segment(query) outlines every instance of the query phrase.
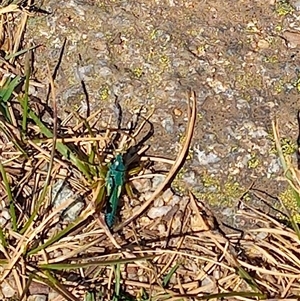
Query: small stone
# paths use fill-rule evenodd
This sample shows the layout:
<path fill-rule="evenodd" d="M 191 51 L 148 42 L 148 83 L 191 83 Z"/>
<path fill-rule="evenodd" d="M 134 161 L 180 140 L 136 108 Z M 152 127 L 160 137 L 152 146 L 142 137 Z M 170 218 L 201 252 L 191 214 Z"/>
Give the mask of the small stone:
<path fill-rule="evenodd" d="M 150 223 L 152 221 L 147 217 L 141 217 L 140 222 L 141 225 L 145 225 Z"/>
<path fill-rule="evenodd" d="M 267 238 L 268 237 L 268 233 L 266 232 L 261 232 L 256 235 L 256 239 L 261 240 L 263 240 Z"/>
<path fill-rule="evenodd" d="M 11 217 L 9 211 L 7 209 L 3 209 L 1 213 L 2 217 L 7 221 L 8 219 L 9 221 Z"/>
<path fill-rule="evenodd" d="M 173 194 L 173 193 L 171 189 L 167 189 L 163 194 L 162 197 L 165 202 L 169 202 L 170 200 L 171 198 L 172 200 Z"/>
<path fill-rule="evenodd" d="M 165 235 L 166 233 L 166 226 L 163 224 L 159 224 L 157 228 L 160 234 L 161 235 Z"/>
<path fill-rule="evenodd" d="M 84 206 L 84 203 L 79 195 L 76 195 L 68 184 L 62 180 L 58 180 L 54 185 L 52 191 L 52 199 L 54 208 L 56 208 L 60 206 L 64 203 L 69 201 L 71 199 L 75 200 L 68 207 L 63 209 L 62 215 L 65 221 L 74 221 L 80 214 Z"/>
<path fill-rule="evenodd" d="M 141 178 L 143 179 L 135 179 L 131 181 L 132 184 L 139 193 L 147 192 L 151 186 L 151 179 L 145 178 Z"/>
<path fill-rule="evenodd" d="M 154 207 L 162 207 L 164 204 L 164 200 L 161 198 L 159 198 L 155 200 L 153 204 L 154 204 Z"/>
<path fill-rule="evenodd" d="M 163 206 L 161 207 L 153 207 L 149 210 L 147 216 L 152 219 L 153 219 L 164 216 L 165 215 L 173 208 L 170 206 Z"/>
<path fill-rule="evenodd" d="M 212 152 L 211 152 L 207 154 L 206 155 L 205 151 L 201 151 L 200 149 L 195 148 L 195 152 L 196 154 L 200 165 L 208 165 L 216 163 L 220 161 L 220 159 L 217 155 Z"/>
<path fill-rule="evenodd" d="M 152 185 L 155 190 L 163 181 L 164 181 L 165 177 L 160 175 L 158 176 L 154 176 L 152 179 Z"/>
<path fill-rule="evenodd" d="M 2 217 L 0 217 L 0 227 L 4 227 L 6 225 L 7 221 L 7 220 Z"/>
<path fill-rule="evenodd" d="M 54 292 L 49 292 L 48 296 L 48 300 L 53 300 L 59 296 L 59 294 L 58 293 L 53 291 Z"/>
<path fill-rule="evenodd" d="M 5 281 L 6 282 L 1 283 L 0 289 L 1 289 L 3 295 L 7 298 L 11 298 L 15 295 L 16 291 Z"/>
<path fill-rule="evenodd" d="M 148 283 L 148 280 L 146 276 L 142 275 L 143 276 L 139 276 L 138 279 L 140 283 Z"/>
<path fill-rule="evenodd" d="M 263 40 L 259 40 L 257 44 L 258 48 L 263 49 L 268 49 L 269 47 L 269 42 L 265 40 L 261 39 Z"/>
<path fill-rule="evenodd" d="M 168 203 L 169 203 L 168 205 L 174 206 L 178 204 L 179 202 L 180 204 L 181 198 L 177 195 L 173 195 L 173 196 Z"/>
<path fill-rule="evenodd" d="M 298 1 L 294 1 L 290 4 L 292 4 L 296 11 L 300 11 L 300 0 L 296 0 Z"/>
<path fill-rule="evenodd" d="M 173 110 L 173 112 L 176 117 L 180 117 L 182 115 L 182 111 L 180 109 L 176 108 Z"/>
<path fill-rule="evenodd" d="M 174 121 L 172 117 L 173 116 L 166 116 L 165 119 L 162 120 L 162 125 L 165 129 L 168 134 L 172 134 L 174 131 Z"/>

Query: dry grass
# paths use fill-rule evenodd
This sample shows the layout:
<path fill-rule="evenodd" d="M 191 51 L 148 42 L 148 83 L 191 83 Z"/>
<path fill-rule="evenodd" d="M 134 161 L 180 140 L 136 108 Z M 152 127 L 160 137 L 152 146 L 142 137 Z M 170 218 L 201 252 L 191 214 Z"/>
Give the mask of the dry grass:
<path fill-rule="evenodd" d="M 192 139 L 196 117 L 196 95 L 190 92 L 187 108 L 188 122 L 184 143 L 176 159 L 155 158 L 161 164 L 167 164 L 169 172 L 162 183 L 145 202 L 134 208 L 124 220 L 111 231 L 106 227 L 101 212 L 105 197 L 105 176 L 112 151 L 125 150 L 136 147 L 137 138 L 149 123 L 150 114 L 141 118 L 141 123 L 132 130 L 112 129 L 110 125 L 97 122 L 100 110 L 87 118 L 81 117 L 75 112 L 59 124 L 53 80 L 49 75 L 52 94 L 52 120 L 48 123 L 43 122 L 39 107 L 31 105 L 28 85 L 35 82 L 29 78 L 29 63 L 23 64 L 20 48 L 28 14 L 17 5 L 12 4 L 1 9 L 1 49 L 6 51 L 6 57 L 1 62 L 0 70 L 2 74 L 1 89 L 9 94 L 8 101 L 1 102 L 0 129 L 0 203 L 12 217 L 0 230 L 0 282 L 13 288 L 17 300 L 26 300 L 30 294 L 48 294 L 51 289 L 58 293 L 54 300 L 75 300 L 95 297 L 98 293 L 102 293 L 102 300 L 194 300 L 206 299 L 247 300 L 259 299 L 278 300 L 298 300 L 300 295 L 300 245 L 298 226 L 293 220 L 292 214 L 288 212 L 293 228 L 287 226 L 257 209 L 248 207 L 240 198 L 244 209 L 238 212 L 247 221 L 256 221 L 256 227 L 237 234 L 226 234 L 221 230 L 215 217 L 204 204 L 190 193 L 173 213 L 165 219 L 145 223 L 143 215 L 151 206 L 154 200 L 168 188 L 184 162 Z M 84 209 L 74 221 L 68 223 L 61 218 L 61 212 L 76 201 L 71 197 L 55 209 L 52 205 L 51 190 L 58 179 L 65 180 L 76 196 L 81 196 L 85 203 Z M 278 130 L 274 122 L 274 134 L 277 147 L 289 184 L 293 187 L 296 197 L 300 192 L 299 172 L 280 151 Z M 24 86 L 18 84 L 5 86 L 4 74 L 22 75 Z M 141 162 L 154 159 L 145 155 L 143 145 L 137 149 Z M 138 177 L 153 177 L 141 170 Z M 167 227 L 165 232 L 160 231 L 162 223 Z M 3 41 L 9 39 L 9 44 L 5 45 Z"/>

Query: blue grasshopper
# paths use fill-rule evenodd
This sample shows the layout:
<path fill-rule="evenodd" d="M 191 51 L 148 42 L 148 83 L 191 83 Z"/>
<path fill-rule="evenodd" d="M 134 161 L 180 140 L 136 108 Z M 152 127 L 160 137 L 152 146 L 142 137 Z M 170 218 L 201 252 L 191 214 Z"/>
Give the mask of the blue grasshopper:
<path fill-rule="evenodd" d="M 109 167 L 106 177 L 106 187 L 108 199 L 106 207 L 105 219 L 107 226 L 111 229 L 114 223 L 117 211 L 119 200 L 125 181 L 126 166 L 125 166 L 123 158 L 121 154 L 117 154 L 115 158 Z"/>

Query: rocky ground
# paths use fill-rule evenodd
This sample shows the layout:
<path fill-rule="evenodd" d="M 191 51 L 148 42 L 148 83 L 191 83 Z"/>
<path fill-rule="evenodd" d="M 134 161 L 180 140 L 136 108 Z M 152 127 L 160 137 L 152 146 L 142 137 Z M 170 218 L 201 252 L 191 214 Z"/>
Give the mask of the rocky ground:
<path fill-rule="evenodd" d="M 277 116 L 287 152 L 294 152 L 298 130 L 297 119 L 299 84 L 299 47 L 300 42 L 298 4 L 284 1 L 135 1 L 44 1 L 41 7 L 51 14 L 38 14 L 29 20 L 26 36 L 34 45 L 42 45 L 36 50 L 34 75 L 42 82 L 46 79 L 46 61 L 54 69 L 58 62 L 61 50 L 66 40 L 62 59 L 57 72 L 56 83 L 61 115 L 68 109 L 86 108 L 84 93 L 80 81 L 84 80 L 89 95 L 91 110 L 103 108 L 108 116 L 115 113 L 114 101 L 117 97 L 127 119 L 143 106 L 147 110 L 155 108 L 152 120 L 155 132 L 149 142 L 149 153 L 174 158 L 182 138 L 186 122 L 186 106 L 187 92 L 191 89 L 196 92 L 198 117 L 195 134 L 189 160 L 173 186 L 178 188 L 189 187 L 199 197 L 204 199 L 217 209 L 226 222 L 233 223 L 236 200 L 254 183 L 253 187 L 275 197 L 284 190 L 278 177 L 281 173 L 272 138 L 271 119 Z"/>
<path fill-rule="evenodd" d="M 271 124 L 273 118 L 277 118 L 282 139 L 282 146 L 286 154 L 294 154 L 297 148 L 300 77 L 299 61 L 300 33 L 300 2 L 276 1 L 231 0 L 151 1 L 48 0 L 34 4 L 45 11 L 33 13 L 28 20 L 24 40 L 26 45 L 40 45 L 34 51 L 34 66 L 31 77 L 41 84 L 30 86 L 30 94 L 44 101 L 48 86 L 47 62 L 54 75 L 59 114 L 62 118 L 72 111 L 79 109 L 82 115 L 101 109 L 101 119 L 107 122 L 111 116 L 116 126 L 119 111 L 114 103 L 118 102 L 123 110 L 123 127 L 142 109 L 145 115 L 154 110 L 150 119 L 154 130 L 153 135 L 146 142 L 150 147 L 146 154 L 174 159 L 184 141 L 187 122 L 187 102 L 189 91 L 195 91 L 197 98 L 197 120 L 193 140 L 186 163 L 172 184 L 173 191 L 167 190 L 139 221 L 142 229 L 138 234 L 150 240 L 171 230 L 154 220 L 167 214 L 173 215 L 172 207 L 180 208 L 182 214 L 189 201 L 186 195 L 186 189 L 191 190 L 197 198 L 209 206 L 222 222 L 232 227 L 249 229 L 257 222 L 254 217 L 237 215 L 240 199 L 262 211 L 269 210 L 269 205 L 279 208 L 278 196 L 282 195 L 283 201 L 293 206 L 282 177 L 282 171 L 275 147 Z M 134 180 L 135 188 L 146 197 L 161 181 L 158 176 L 153 179 Z M 120 216 L 125 219 L 133 213 L 126 211 L 126 199 Z M 173 230 L 178 228 L 182 221 L 180 216 L 176 216 Z"/>

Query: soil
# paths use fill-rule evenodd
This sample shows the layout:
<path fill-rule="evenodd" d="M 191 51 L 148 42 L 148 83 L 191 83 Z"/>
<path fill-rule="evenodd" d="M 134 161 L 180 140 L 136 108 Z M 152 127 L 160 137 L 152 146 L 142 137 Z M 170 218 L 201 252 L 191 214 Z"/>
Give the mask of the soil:
<path fill-rule="evenodd" d="M 174 184 L 174 190 L 188 188 L 217 211 L 222 221 L 233 226 L 241 226 L 243 221 L 235 219 L 235 213 L 241 196 L 253 185 L 248 200 L 260 208 L 264 206 L 262 198 L 274 206 L 278 194 L 285 190 L 279 160 L 274 151 L 271 124 L 272 118 L 278 118 L 281 135 L 285 140 L 287 152 L 293 153 L 298 133 L 297 114 L 299 107 L 300 16 L 291 3 L 284 1 L 223 0 L 191 1 L 111 1 L 73 0 L 69 1 L 49 0 L 40 5 L 50 15 L 38 13 L 29 19 L 25 39 L 35 45 L 42 45 L 35 50 L 34 77 L 46 86 L 47 80 L 46 63 L 53 70 L 58 69 L 55 80 L 60 116 L 81 106 L 81 112 L 86 114 L 87 106 L 82 80 L 88 92 L 90 111 L 103 108 L 101 118 L 116 117 L 115 100 L 121 105 L 124 115 L 123 125 L 127 123 L 133 114 L 143 107 L 145 111 L 155 110 L 151 118 L 154 128 L 154 135 L 146 142 L 151 146 L 148 153 L 168 157 L 174 159 L 182 141 L 187 121 L 186 108 L 189 89 L 196 91 L 198 119 L 189 158 Z M 37 90 L 36 95 L 46 92 Z"/>
<path fill-rule="evenodd" d="M 133 187 L 133 195 L 141 198 L 129 197 L 129 190 L 120 197 L 116 223 L 118 228 L 106 229 L 105 220 L 90 199 L 94 201 L 94 189 L 102 188 L 105 195 L 105 177 L 89 182 L 69 184 L 66 190 L 53 186 L 53 191 L 62 190 L 69 202 L 80 194 L 79 211 L 86 205 L 90 211 L 68 239 L 75 240 L 61 250 L 57 240 L 51 243 L 52 235 L 63 228 L 80 213 L 72 214 L 66 209 L 69 219 L 59 219 L 59 228 L 44 229 L 51 244 L 36 255 L 41 239 L 37 234 L 32 235 L 27 247 L 32 248 L 19 263 L 15 254 L 21 258 L 23 237 L 7 230 L 12 247 L 7 249 L 15 267 L 12 274 L 0 267 L 0 272 L 9 275 L 1 287 L 0 298 L 16 296 L 18 273 L 27 280 L 27 273 L 39 266 L 41 262 L 72 262 L 75 253 L 79 260 L 94 260 L 97 256 L 114 259 L 119 253 L 133 260 L 132 254 L 154 255 L 151 267 L 138 263 L 125 264 L 126 271 L 120 270 L 127 292 L 135 296 L 141 295 L 145 287 L 151 294 L 154 283 L 159 296 L 168 292 L 160 279 L 170 275 L 179 267 L 170 281 L 175 299 L 179 292 L 185 298 L 207 294 L 229 292 L 229 299 L 235 289 L 244 292 L 251 282 L 240 266 L 257 280 L 267 298 L 285 297 L 299 295 L 299 262 L 295 260 L 299 243 L 296 233 L 269 216 L 277 215 L 282 206 L 279 198 L 291 208 L 299 210 L 287 185 L 275 147 L 271 121 L 277 118 L 284 155 L 291 155 L 296 165 L 297 140 L 299 133 L 298 119 L 300 83 L 299 55 L 300 37 L 300 1 L 210 0 L 127 1 L 89 0 L 48 0 L 31 7 L 22 1 L 22 12 L 32 9 L 19 50 L 37 46 L 33 51 L 30 93 L 30 103 L 38 112 L 37 100 L 52 105 L 49 84 L 48 64 L 53 75 L 60 122 L 73 111 L 84 117 L 101 110 L 98 117 L 100 123 L 111 121 L 111 127 L 117 128 L 121 114 L 121 133 L 127 126 L 140 113 L 146 117 L 153 111 L 150 121 L 153 127 L 153 135 L 147 137 L 148 155 L 175 159 L 186 138 L 185 133 L 188 122 L 188 99 L 190 91 L 195 91 L 197 99 L 197 119 L 192 143 L 185 164 L 173 182 L 172 189 L 166 189 L 160 197 L 156 198 L 142 215 L 136 218 L 135 209 L 143 208 L 143 203 L 163 181 L 162 170 L 166 172 L 170 165 L 146 166 L 144 178 L 127 176 Z M 110 295 L 113 284 L 113 270 L 104 266 L 94 273 L 94 268 L 76 273 L 61 273 L 61 279 L 83 300 L 87 289 L 99 288 Z M 18 44 L 12 37 L 13 29 L 0 37 L 2 62 L 6 60 L 13 43 Z M 58 300 L 46 286 L 35 284 L 29 288 L 29 293 L 41 295 L 49 300 Z M 12 217 L 4 200 L 8 200 L 6 191 L 2 188 L 0 222 L 11 223 Z M 7 20 L 15 30 L 22 17 L 10 14 Z M 22 54 L 13 65 L 24 75 Z M 121 228 L 119 222 L 135 217 L 133 222 Z M 123 179 L 129 172 L 116 169 L 116 174 Z M 83 178 L 79 171 L 74 171 L 75 179 Z M 147 134 L 144 130 L 137 140 L 143 140 Z M 27 186 L 19 186 L 25 196 Z M 121 183 L 117 192 L 119 197 L 122 191 Z M 36 179 L 34 187 L 43 184 Z M 128 152 L 121 159 L 130 158 Z M 29 192 L 33 182 L 28 181 Z M 8 72 L 2 66 L 1 73 Z M 53 117 L 47 114 L 48 122 Z M 106 163 L 113 157 L 108 155 Z"/>

